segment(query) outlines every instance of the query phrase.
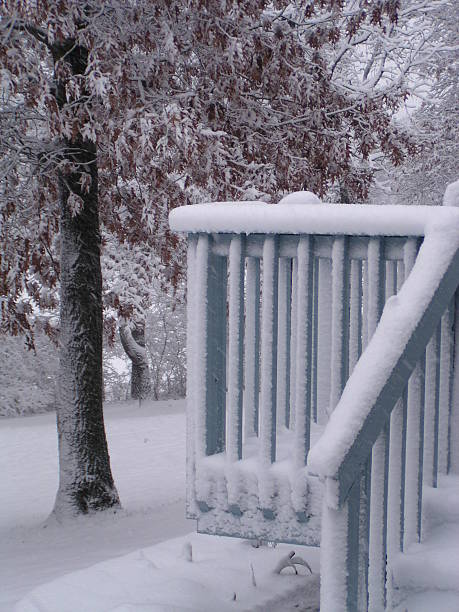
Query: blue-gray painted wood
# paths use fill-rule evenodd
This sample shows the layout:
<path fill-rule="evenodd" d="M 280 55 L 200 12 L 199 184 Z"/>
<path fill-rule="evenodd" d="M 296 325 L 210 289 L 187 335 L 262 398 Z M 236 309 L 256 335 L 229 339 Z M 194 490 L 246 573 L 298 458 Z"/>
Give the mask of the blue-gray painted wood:
<path fill-rule="evenodd" d="M 405 494 L 406 472 L 406 462 L 407 418 L 407 407 L 408 403 L 407 396 L 407 389 L 405 388 L 402 394 L 402 446 L 401 469 L 401 489 L 400 512 L 400 551 L 404 551 L 404 531 L 405 519 L 404 521 L 405 513 Z"/>
<path fill-rule="evenodd" d="M 448 418 L 447 451 L 447 473 L 450 472 L 452 464 L 452 428 L 453 404 L 459 401 L 459 398 L 455 397 L 454 394 L 455 387 L 454 382 L 456 376 L 459 376 L 459 372 L 455 371 L 455 350 L 457 351 L 456 343 L 459 337 L 458 331 L 459 321 L 459 289 L 453 298 L 449 308 L 451 329 L 450 360 L 449 393 Z"/>
<path fill-rule="evenodd" d="M 370 508 L 370 530 L 369 599 L 369 610 L 375 612 L 385 608 L 387 599 L 386 576 L 387 541 L 388 482 L 390 421 L 388 421 L 375 443 L 372 453 L 372 470 L 371 483 L 372 481 Z"/>
<path fill-rule="evenodd" d="M 227 268 L 226 258 L 209 253 L 207 277 L 207 325 L 206 388 L 206 454 L 210 455 L 224 451 L 225 447 L 226 412 L 226 300 Z"/>
<path fill-rule="evenodd" d="M 332 252 L 332 293 L 333 297 L 332 312 L 332 337 L 331 360 L 331 381 L 329 410 L 334 411 L 349 376 L 349 274 L 348 241 L 347 236 L 338 236 L 334 238 Z"/>
<path fill-rule="evenodd" d="M 229 461 L 235 461 L 242 458 L 242 422 L 243 400 L 243 356 L 244 334 L 244 286 L 245 264 L 245 235 L 235 235 L 232 239 L 229 254 L 229 267 L 230 271 L 228 297 L 229 319 L 229 337 L 228 341 L 229 359 L 228 367 L 227 424 L 227 457 Z"/>
<path fill-rule="evenodd" d="M 347 598 L 346 602 L 348 612 L 355 612 L 359 609 L 359 592 L 358 588 L 359 584 L 360 534 L 360 477 L 358 477 L 351 487 L 347 500 L 348 508 L 347 535 L 347 553 L 346 557 L 347 579 Z"/>
<path fill-rule="evenodd" d="M 441 322 L 437 328 L 435 344 L 435 356 L 436 360 L 435 377 L 435 390 L 434 423 L 434 433 L 433 431 L 434 438 L 433 463 L 432 486 L 437 488 L 438 484 L 438 449 L 439 427 L 439 406 L 440 384 L 440 366 L 441 368 L 440 357 L 441 331 Z"/>
<path fill-rule="evenodd" d="M 258 435 L 260 379 L 260 263 L 258 258 L 251 257 L 247 260 L 246 287 L 246 314 L 245 345 L 245 381 L 245 408 L 245 436 Z"/>
<path fill-rule="evenodd" d="M 313 421 L 317 423 L 317 396 L 318 374 L 317 362 L 318 356 L 318 318 L 319 278 L 319 259 L 314 256 L 313 277 L 313 313 L 312 317 L 313 321 L 312 369 L 311 378 L 312 376 L 312 386 L 311 393 L 312 397 L 311 401 L 313 417 Z"/>
<path fill-rule="evenodd" d="M 418 541 L 421 541 L 422 515 L 422 504 L 423 482 L 423 471 L 424 449 L 424 424 L 425 402 L 425 349 L 420 360 L 421 380 L 423 384 L 421 384 L 420 410 L 419 419 L 419 458 L 418 463 L 419 467 L 418 476 L 418 489 L 419 493 L 418 497 L 417 520 L 417 533 Z"/>
<path fill-rule="evenodd" d="M 371 455 L 364 467 L 361 475 L 360 494 L 360 523 L 359 546 L 359 575 L 358 598 L 358 610 L 367 610 L 368 604 L 369 561 L 369 539 L 370 517 L 371 487 Z"/>
<path fill-rule="evenodd" d="M 297 259 L 298 264 L 297 279 L 297 351 L 296 360 L 297 366 L 296 375 L 295 424 L 295 464 L 297 468 L 301 468 L 305 465 L 310 446 L 311 396 L 311 388 L 312 368 L 311 364 L 312 342 L 312 320 L 313 262 L 312 239 L 308 236 L 302 236 L 298 244 Z"/>
<path fill-rule="evenodd" d="M 358 475 L 361 467 L 367 459 L 376 440 L 407 383 L 418 361 L 421 357 L 442 316 L 459 284 L 459 249 L 452 260 L 422 317 L 379 395 L 370 413 L 365 420 L 361 429 L 340 467 L 338 475 L 339 481 L 339 503 L 342 504 L 347 497 L 350 489 Z"/>
<path fill-rule="evenodd" d="M 290 417 L 290 370 L 291 312 L 292 288 L 292 260 L 289 258 L 279 258 L 278 285 L 278 356 L 277 379 L 277 417 L 281 425 L 289 427 Z"/>
<path fill-rule="evenodd" d="M 276 411 L 277 389 L 277 339 L 278 317 L 278 275 L 279 241 L 276 235 L 266 236 L 263 250 L 262 303 L 261 339 L 261 350 L 262 356 L 260 378 L 261 394 L 260 417 L 260 454 L 262 462 L 269 459 L 271 463 L 275 463 L 276 453 Z"/>

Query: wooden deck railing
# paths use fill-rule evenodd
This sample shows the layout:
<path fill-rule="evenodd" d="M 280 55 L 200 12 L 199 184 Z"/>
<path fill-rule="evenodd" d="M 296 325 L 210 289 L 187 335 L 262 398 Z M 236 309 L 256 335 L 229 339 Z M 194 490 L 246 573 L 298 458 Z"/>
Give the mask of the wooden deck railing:
<path fill-rule="evenodd" d="M 185 207 L 171 213 L 171 228 L 188 233 L 188 372 L 187 514 L 198 519 L 198 530 L 211 533 L 322 545 L 321 610 L 381 610 L 390 602 L 391 562 L 393 555 L 421 536 L 422 483 L 435 487 L 437 474 L 459 464 L 456 447 L 450 441 L 459 438 L 459 409 L 452 400 L 454 352 L 455 291 L 459 281 L 459 210 L 437 208 L 337 205 L 225 204 Z"/>

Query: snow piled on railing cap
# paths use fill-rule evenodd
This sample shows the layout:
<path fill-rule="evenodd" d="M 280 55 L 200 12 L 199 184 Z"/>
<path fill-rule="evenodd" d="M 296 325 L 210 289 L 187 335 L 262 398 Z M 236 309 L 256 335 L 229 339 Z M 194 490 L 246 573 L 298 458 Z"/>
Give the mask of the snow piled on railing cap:
<path fill-rule="evenodd" d="M 311 204 L 287 203 L 290 196 L 295 203 L 299 200 L 292 195 L 285 198 L 282 205 L 259 202 L 220 202 L 185 206 L 173 210 L 168 217 L 172 231 L 195 233 L 201 232 L 208 233 L 218 232 L 223 233 L 302 234 L 388 236 L 424 236 L 429 226 L 435 225 L 459 227 L 459 209 L 448 207 L 336 204 Z"/>
<path fill-rule="evenodd" d="M 369 416 L 376 400 L 398 361 L 404 349 L 459 247 L 459 230 L 457 226 L 430 229 L 422 245 L 414 266 L 398 294 L 392 297 L 387 301 L 377 328 L 364 352 L 357 363 L 346 385 L 340 400 L 330 417 L 323 434 L 309 452 L 307 463 L 310 471 L 320 476 L 336 478 L 343 461 L 353 445 L 365 421 Z"/>

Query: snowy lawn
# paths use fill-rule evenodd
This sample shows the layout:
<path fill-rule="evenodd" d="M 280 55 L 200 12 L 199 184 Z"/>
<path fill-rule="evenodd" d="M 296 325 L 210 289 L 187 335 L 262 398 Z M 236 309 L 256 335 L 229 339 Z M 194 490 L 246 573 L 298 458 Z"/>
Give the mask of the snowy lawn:
<path fill-rule="evenodd" d="M 11 612 L 16 601 L 35 586 L 70 572 L 194 530 L 195 522 L 184 519 L 185 463 L 185 401 L 145 402 L 140 409 L 133 401 L 106 405 L 105 416 L 113 473 L 124 506 L 121 512 L 80 519 L 62 526 L 45 522 L 52 509 L 58 482 L 57 437 L 54 413 L 11 419 L 0 419 L 0 543 L 0 612 Z"/>
<path fill-rule="evenodd" d="M 123 505 L 123 511 L 71 520 L 62 526 L 46 520 L 52 508 L 57 487 L 57 449 L 54 414 L 0 420 L 0 462 L 3 474 L 0 484 L 0 537 L 2 544 L 0 552 L 0 612 L 12 612 L 19 598 L 18 610 L 72 612 L 116 610 L 213 610 L 318 610 L 318 550 L 287 546 L 253 548 L 245 541 L 188 534 L 195 530 L 195 522 L 184 519 L 185 427 L 184 402 L 145 403 L 140 409 L 136 403 L 110 404 L 104 409 L 113 471 Z M 299 577 L 288 567 L 281 576 L 272 573 L 279 559 L 293 548 L 311 564 L 315 575 L 299 565 Z M 193 562 L 189 562 L 181 555 L 184 542 L 192 542 Z M 256 588 L 253 584 L 251 565 L 254 569 Z M 175 537 L 187 533 L 183 539 Z"/>

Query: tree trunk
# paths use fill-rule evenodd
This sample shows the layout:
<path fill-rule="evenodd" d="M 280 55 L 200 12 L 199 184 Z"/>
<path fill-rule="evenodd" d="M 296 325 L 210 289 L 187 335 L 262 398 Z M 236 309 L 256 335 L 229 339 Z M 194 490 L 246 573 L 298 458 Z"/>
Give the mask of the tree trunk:
<path fill-rule="evenodd" d="M 120 326 L 120 337 L 124 350 L 132 362 L 131 377 L 131 398 L 142 400 L 149 396 L 151 389 L 151 384 L 149 368 L 145 346 L 145 322 L 136 322 L 132 331 L 128 325 Z"/>
<path fill-rule="evenodd" d="M 59 517 L 69 514 L 77 514 L 119 506 L 119 499 L 112 476 L 104 425 L 102 402 L 103 385 L 102 370 L 102 285 L 100 259 L 100 241 L 98 207 L 98 177 L 96 144 L 84 140 L 79 134 L 65 143 L 65 158 L 73 164 L 72 171 L 60 177 L 61 238 L 60 368 L 57 419 L 59 450 L 59 485 L 53 513 Z M 87 61 L 87 50 L 73 45 L 70 50 L 62 46 L 53 48 L 54 56 L 62 57 L 64 52 L 74 74 L 83 74 Z M 69 199 L 77 195 L 83 202 L 79 211 L 72 210 Z M 57 82 L 56 97 L 61 106 L 65 95 L 62 82 Z M 81 182 L 83 172 L 90 175 L 91 181 L 88 192 L 83 189 Z"/>

